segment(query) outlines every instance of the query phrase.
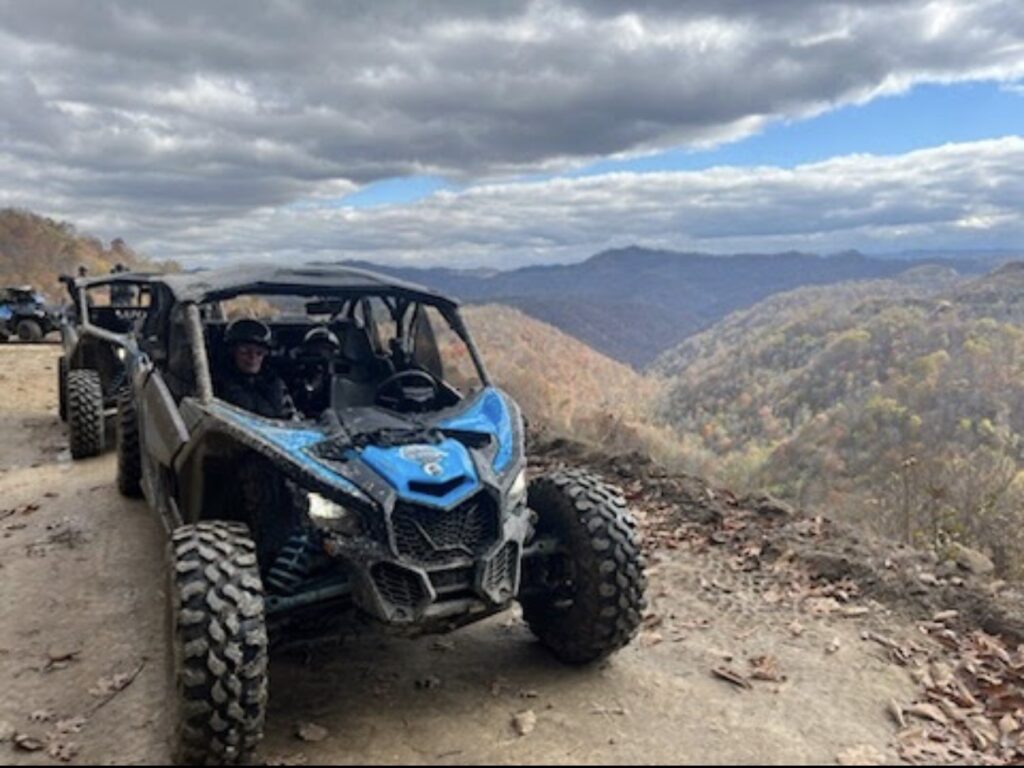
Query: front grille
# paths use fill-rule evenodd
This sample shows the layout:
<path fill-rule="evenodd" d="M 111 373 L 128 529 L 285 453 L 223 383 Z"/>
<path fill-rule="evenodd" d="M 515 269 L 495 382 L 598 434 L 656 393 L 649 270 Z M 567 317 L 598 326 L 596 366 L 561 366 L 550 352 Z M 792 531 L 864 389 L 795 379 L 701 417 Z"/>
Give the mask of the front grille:
<path fill-rule="evenodd" d="M 496 541 L 498 533 L 498 517 L 493 502 L 485 495 L 479 495 L 453 509 L 446 511 L 401 504 L 396 506 L 392 518 L 396 544 L 399 555 L 421 564 L 429 565 L 445 563 L 459 557 L 475 557 L 481 555 Z"/>
<path fill-rule="evenodd" d="M 372 570 L 372 574 L 375 585 L 386 601 L 394 606 L 406 608 L 413 608 L 420 604 L 426 596 L 422 581 L 413 573 L 389 563 L 382 563 L 375 566 Z"/>

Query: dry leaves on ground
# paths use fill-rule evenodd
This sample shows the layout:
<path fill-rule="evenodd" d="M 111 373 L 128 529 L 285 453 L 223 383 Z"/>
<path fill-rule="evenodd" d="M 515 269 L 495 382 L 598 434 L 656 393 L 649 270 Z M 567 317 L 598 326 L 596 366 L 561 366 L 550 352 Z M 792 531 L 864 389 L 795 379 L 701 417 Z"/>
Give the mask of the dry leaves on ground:
<path fill-rule="evenodd" d="M 530 709 L 515 715 L 512 720 L 512 725 L 518 735 L 521 737 L 528 735 L 534 730 L 537 722 L 536 714 Z"/>

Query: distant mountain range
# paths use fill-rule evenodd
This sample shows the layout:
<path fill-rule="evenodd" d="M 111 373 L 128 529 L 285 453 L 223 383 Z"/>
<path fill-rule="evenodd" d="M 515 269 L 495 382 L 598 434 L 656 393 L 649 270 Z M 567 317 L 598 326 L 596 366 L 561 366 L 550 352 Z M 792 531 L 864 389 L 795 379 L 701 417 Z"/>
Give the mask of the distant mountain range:
<path fill-rule="evenodd" d="M 519 309 L 526 314 L 554 326 L 609 357 L 639 369 L 649 366 L 657 357 L 738 310 L 745 309 L 773 295 L 800 287 L 830 285 L 847 281 L 895 277 L 923 263 L 949 267 L 962 274 L 979 274 L 1016 255 L 1008 251 L 950 251 L 904 252 L 883 256 L 867 256 L 856 251 L 824 256 L 795 252 L 722 256 L 648 249 L 634 246 L 600 253 L 585 261 L 567 265 L 535 266 L 511 270 L 391 267 L 361 262 L 347 262 L 432 287 L 472 304 L 499 303 Z M 55 282 L 58 274 L 86 266 L 92 274 L 107 272 L 114 263 L 123 262 L 131 268 L 158 268 L 119 239 L 107 246 L 95 238 L 79 234 L 72 225 L 18 210 L 0 208 L 0 283 L 30 283 L 54 297 L 61 295 Z"/>
<path fill-rule="evenodd" d="M 356 261 L 345 262 L 431 287 L 470 303 L 499 303 L 516 307 L 525 313 L 557 327 L 611 357 L 642 369 L 663 353 L 735 311 L 743 309 L 777 293 L 804 286 L 833 284 L 846 281 L 893 277 L 923 264 L 949 267 L 963 274 L 979 274 L 991 268 L 991 260 L 962 255 L 954 258 L 935 256 L 913 259 L 904 255 L 882 258 L 847 252 L 826 257 L 796 252 L 718 256 L 630 247 L 602 252 L 577 264 L 527 267 L 508 271 L 467 271 L 443 268 L 391 267 Z"/>

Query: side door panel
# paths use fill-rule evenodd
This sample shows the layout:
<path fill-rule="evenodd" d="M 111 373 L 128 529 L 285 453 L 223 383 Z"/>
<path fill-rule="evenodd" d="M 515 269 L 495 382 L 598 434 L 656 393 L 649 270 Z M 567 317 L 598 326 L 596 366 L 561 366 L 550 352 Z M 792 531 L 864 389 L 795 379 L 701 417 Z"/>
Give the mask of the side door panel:
<path fill-rule="evenodd" d="M 153 369 L 143 386 L 140 407 L 140 423 L 143 443 L 149 456 L 164 468 L 170 467 L 177 452 L 188 440 L 189 432 L 178 411 L 177 406 L 166 384 L 158 371 Z"/>

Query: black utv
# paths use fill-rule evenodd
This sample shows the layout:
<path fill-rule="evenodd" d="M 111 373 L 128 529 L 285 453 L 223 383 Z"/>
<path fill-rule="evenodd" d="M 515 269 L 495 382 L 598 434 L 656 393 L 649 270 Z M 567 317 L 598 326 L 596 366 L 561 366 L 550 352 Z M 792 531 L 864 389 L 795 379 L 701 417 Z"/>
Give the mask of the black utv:
<path fill-rule="evenodd" d="M 126 366 L 126 345 L 149 311 L 148 275 L 121 273 L 95 278 L 62 276 L 61 280 L 70 296 L 70 304 L 63 316 L 60 328 L 63 352 L 58 362 L 59 417 L 68 423 L 71 456 L 77 460 L 101 454 L 106 445 L 107 418 L 114 415 L 119 392 L 127 386 Z"/>
<path fill-rule="evenodd" d="M 594 662 L 625 646 L 639 629 L 646 583 L 634 523 L 621 495 L 595 477 L 579 471 L 560 471 L 528 478 L 522 419 L 515 401 L 491 383 L 455 302 L 428 290 L 356 269 L 245 269 L 154 277 L 148 282 L 152 307 L 126 355 L 130 385 L 118 400 L 118 485 L 123 494 L 145 496 L 170 531 L 170 593 L 178 698 L 177 760 L 190 763 L 233 763 L 245 760 L 261 739 L 268 695 L 268 644 L 341 632 L 358 615 L 407 632 L 446 632 L 505 610 L 517 600 L 532 631 L 557 657 L 572 665 Z M 232 344 L 232 316 L 259 314 L 270 335 L 259 375 L 281 380 L 294 395 L 315 386 L 325 398 L 296 398 L 306 409 L 279 417 L 260 415 L 227 400 L 242 345 Z M 331 341 L 326 354 L 312 360 L 305 345 L 310 338 Z"/>
<path fill-rule="evenodd" d="M 45 336 L 58 329 L 60 322 L 60 313 L 47 305 L 45 300 L 39 293 L 29 286 L 0 288 L 0 342 L 5 342 L 14 336 L 25 342 L 38 342 L 44 340 Z"/>

